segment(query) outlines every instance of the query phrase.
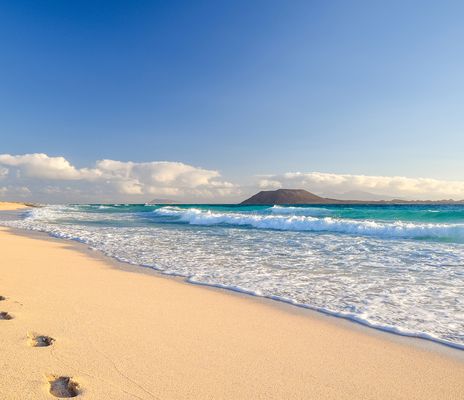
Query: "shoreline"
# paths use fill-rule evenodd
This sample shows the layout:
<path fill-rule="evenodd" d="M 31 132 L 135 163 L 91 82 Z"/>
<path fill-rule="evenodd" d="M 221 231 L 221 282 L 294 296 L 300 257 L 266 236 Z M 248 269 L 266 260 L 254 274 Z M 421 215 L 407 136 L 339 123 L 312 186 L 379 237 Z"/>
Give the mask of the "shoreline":
<path fill-rule="evenodd" d="M 423 349 L 430 349 L 464 361 L 464 347 L 458 344 L 437 339 L 430 337 L 406 333 L 393 329 L 375 326 L 364 321 L 307 305 L 295 303 L 282 298 L 269 296 L 260 296 L 248 291 L 225 286 L 192 281 L 186 276 L 176 274 L 166 273 L 153 267 L 134 264 L 112 257 L 97 249 L 92 249 L 88 244 L 75 239 L 60 238 L 44 231 L 37 231 L 12 227 L 7 227 L 12 233 L 22 236 L 68 243 L 74 249 L 96 258 L 101 261 L 108 263 L 119 269 L 131 272 L 145 273 L 159 278 L 172 279 L 187 285 L 193 285 L 212 290 L 217 290 L 222 293 L 246 298 L 252 301 L 262 301 L 269 306 L 282 308 L 287 312 L 301 312 L 311 317 L 322 318 L 326 317 L 334 319 L 334 323 L 348 323 L 348 327 L 359 328 L 371 334 L 380 334 L 390 340 L 399 341 Z M 30 205 L 21 205 L 17 208 L 5 211 L 23 211 L 28 209 Z"/>
<path fill-rule="evenodd" d="M 302 312 L 312 317 L 326 317 L 333 318 L 335 323 L 346 323 L 354 328 L 360 328 L 374 334 L 387 334 L 386 338 L 393 340 L 398 340 L 422 349 L 436 351 L 464 362 L 464 346 L 424 335 L 405 333 L 393 328 L 372 325 L 363 320 L 331 312 L 323 308 L 319 308 L 304 304 L 295 303 L 290 300 L 276 296 L 261 296 L 249 291 L 237 288 L 195 281 L 191 281 L 189 277 L 178 274 L 167 273 L 154 267 L 135 264 L 107 255 L 100 250 L 91 248 L 87 243 L 75 239 L 61 238 L 44 231 L 31 230 L 6 226 L 13 233 L 21 236 L 49 240 L 64 241 L 69 243 L 72 249 L 94 257 L 104 262 L 110 263 L 115 267 L 130 272 L 147 273 L 159 278 L 173 279 L 179 282 L 219 291 L 226 294 L 244 296 L 252 301 L 263 301 L 271 307 L 281 307 L 288 312 Z M 12 215 L 29 210 L 38 206 L 30 203 L 12 202 L 0 202 L 0 214 L 8 215 L 11 211 Z"/>
<path fill-rule="evenodd" d="M 15 211 L 23 209 L 31 208 L 32 206 L 31 204 L 27 203 L 16 202 L 12 202 L 0 201 L 0 211 Z"/>
<path fill-rule="evenodd" d="M 7 302 L 1 301 L 0 307 L 15 317 L 10 321 L 0 321 L 0 328 L 25 322 L 34 325 L 20 309 L 35 303 L 21 284 L 38 293 L 50 292 L 37 313 L 49 322 L 39 332 L 50 335 L 57 340 L 50 348 L 32 349 L 24 344 L 26 332 L 21 337 L 5 338 L 0 334 L 2 348 L 13 348 L 0 379 L 0 394 L 8 383 L 4 380 L 12 374 L 10 362 L 15 355 L 26 353 L 23 360 L 34 369 L 35 351 L 48 352 L 69 366 L 58 372 L 71 376 L 82 385 L 81 398 L 100 398 L 98 384 L 73 366 L 92 364 L 92 376 L 106 375 L 109 359 L 119 372 L 111 373 L 112 398 L 301 398 L 311 392 L 314 398 L 386 398 L 410 398 L 418 395 L 422 398 L 451 398 L 464 391 L 464 373 L 463 352 L 423 340 L 395 335 L 355 324 L 350 321 L 267 299 L 202 285 L 190 284 L 183 278 L 164 275 L 154 270 L 119 262 L 89 248 L 84 244 L 51 237 L 45 233 L 0 228 L 0 246 L 7 241 L 31 249 L 31 254 L 18 255 L 14 249 L 7 248 L 8 256 L 21 258 L 28 273 L 0 267 L 0 295 L 6 295 Z M 103 358 L 95 350 L 89 354 L 76 341 L 94 335 L 99 337 L 101 345 L 107 348 Z M 75 329 L 69 329 L 70 322 L 53 321 L 53 315 L 69 308 L 69 302 L 73 305 L 77 322 Z M 39 386 L 36 378 L 32 382 L 31 397 L 21 396 L 16 398 L 51 398 L 43 379 Z M 92 319 L 98 327 L 82 324 L 81 306 L 96 314 Z M 139 387 L 146 387 L 155 379 L 163 384 L 153 397 Z M 61 259 L 73 265 L 61 272 L 52 260 L 59 252 Z M 137 362 L 130 367 L 117 365 L 123 357 L 141 359 L 142 367 Z M 164 346 L 146 346 L 158 332 L 163 338 Z M 61 288 L 63 281 L 73 283 L 69 290 Z M 125 321 L 119 321 L 110 311 L 119 312 Z M 120 384 L 121 372 L 131 379 Z M 40 263 L 40 275 L 30 277 Z M 163 373 L 156 367 L 161 364 L 168 367 Z M 162 321 L 151 320 L 153 311 Z M 51 366 L 42 373 L 56 373 Z M 199 370 L 196 358 L 204 359 Z M 9 277 L 15 281 L 17 285 L 8 285 Z M 358 369 L 362 365 L 365 370 L 361 377 Z M 98 291 L 106 291 L 111 301 L 103 295 Z M 198 382 L 211 383 L 199 388 Z M 138 368 L 138 373 L 131 377 L 134 368 Z M 106 333 L 102 339 L 98 328 Z M 58 296 L 63 304 L 55 304 Z M 88 290 L 89 298 L 81 295 Z M 120 344 L 128 339 L 127 347 Z M 26 258 L 35 265 L 27 265 Z"/>
<path fill-rule="evenodd" d="M 288 313 L 294 313 L 311 318 L 316 318 L 351 329 L 357 329 L 364 333 L 397 343 L 408 345 L 422 350 L 436 352 L 445 356 L 464 362 L 464 348 L 454 344 L 415 335 L 404 334 L 400 332 L 381 328 L 367 324 L 361 321 L 333 313 L 290 302 L 282 299 L 256 295 L 250 292 L 243 291 L 217 285 L 191 281 L 186 276 L 165 273 L 152 267 L 129 263 L 107 255 L 99 250 L 90 248 L 88 244 L 76 240 L 56 237 L 46 232 L 29 230 L 18 228 L 6 227 L 11 233 L 22 237 L 68 244 L 70 250 L 80 252 L 87 256 L 110 265 L 114 268 L 131 273 L 140 273 L 160 279 L 168 279 L 184 285 L 192 285 L 209 290 L 216 291 L 224 295 L 237 296 L 253 302 L 257 302 L 271 308 L 275 307 Z"/>

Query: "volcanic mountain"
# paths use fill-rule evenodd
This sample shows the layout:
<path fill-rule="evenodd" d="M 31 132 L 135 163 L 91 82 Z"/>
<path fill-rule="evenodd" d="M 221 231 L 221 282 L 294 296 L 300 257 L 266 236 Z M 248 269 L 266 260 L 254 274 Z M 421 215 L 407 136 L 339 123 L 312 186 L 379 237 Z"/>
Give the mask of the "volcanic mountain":
<path fill-rule="evenodd" d="M 431 204 L 464 204 L 464 200 L 455 201 L 453 200 L 406 200 L 402 199 L 382 200 L 345 200 L 321 197 L 302 189 L 280 189 L 272 191 L 262 191 L 254 195 L 241 203 L 241 205 L 281 205 L 316 204 Z"/>
<path fill-rule="evenodd" d="M 336 204 L 347 203 L 344 201 L 334 199 L 324 198 L 302 189 L 279 189 L 272 191 L 262 191 L 254 195 L 240 204 L 245 205 L 273 205 L 296 204 Z"/>

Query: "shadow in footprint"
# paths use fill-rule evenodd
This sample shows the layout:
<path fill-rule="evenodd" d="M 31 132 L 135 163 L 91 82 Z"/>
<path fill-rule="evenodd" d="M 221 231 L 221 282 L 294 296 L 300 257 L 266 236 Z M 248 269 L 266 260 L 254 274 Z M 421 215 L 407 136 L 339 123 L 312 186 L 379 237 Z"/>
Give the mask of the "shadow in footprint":
<path fill-rule="evenodd" d="M 54 396 L 60 398 L 69 398 L 78 396 L 79 392 L 78 389 L 80 385 L 69 377 L 62 376 L 51 375 L 47 377 L 50 387 L 49 392 Z"/>
<path fill-rule="evenodd" d="M 38 335 L 34 333 L 28 333 L 28 337 L 29 339 L 28 341 L 30 346 L 35 347 L 46 347 L 52 345 L 55 340 L 54 338 L 44 335 Z"/>
<path fill-rule="evenodd" d="M 13 317 L 7 312 L 2 312 L 4 311 L 0 312 L 0 320 L 11 320 Z"/>
<path fill-rule="evenodd" d="M 0 295 L 0 301 L 3 301 L 7 299 L 5 297 Z"/>

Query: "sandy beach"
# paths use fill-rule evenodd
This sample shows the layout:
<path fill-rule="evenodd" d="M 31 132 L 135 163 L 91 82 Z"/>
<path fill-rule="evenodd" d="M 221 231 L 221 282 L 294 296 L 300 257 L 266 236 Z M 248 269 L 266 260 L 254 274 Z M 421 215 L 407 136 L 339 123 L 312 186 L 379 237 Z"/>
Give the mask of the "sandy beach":
<path fill-rule="evenodd" d="M 379 332 L 345 321 L 271 301 L 185 283 L 177 279 L 162 277 L 146 269 L 114 262 L 92 251 L 84 251 L 84 246 L 39 235 L 0 228 L 0 307 L 3 317 L 0 321 L 0 398 L 5 399 L 51 399 L 50 389 L 59 390 L 48 382 L 69 376 L 71 389 L 78 398 L 93 399 L 438 399 L 460 399 L 464 393 L 464 364 L 460 352 L 414 339 Z"/>
<path fill-rule="evenodd" d="M 464 113 L 463 1 L 127 1 L 35 1 L 13 0 L 0 2 L 0 314 L 0 400 L 50 400 L 63 398 L 102 400 L 464 400 Z"/>
<path fill-rule="evenodd" d="M 11 211 L 23 209 L 27 208 L 27 206 L 25 204 L 16 202 L 0 202 L 0 211 Z"/>

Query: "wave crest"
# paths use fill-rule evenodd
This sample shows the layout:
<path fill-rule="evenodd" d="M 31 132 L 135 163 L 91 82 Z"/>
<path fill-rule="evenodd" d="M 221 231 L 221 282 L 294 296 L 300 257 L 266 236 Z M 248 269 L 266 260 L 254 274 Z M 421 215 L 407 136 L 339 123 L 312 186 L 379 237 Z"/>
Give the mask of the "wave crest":
<path fill-rule="evenodd" d="M 395 238 L 428 238 L 459 241 L 464 241 L 464 224 L 450 224 L 416 223 L 399 221 L 389 222 L 381 222 L 370 220 L 357 220 L 326 217 L 319 217 L 300 215 L 267 215 L 236 213 L 224 213 L 194 208 L 185 209 L 169 206 L 152 211 L 157 215 L 164 216 L 177 217 L 177 221 L 195 225 L 219 225 L 248 226 L 258 229 L 264 229 L 298 231 L 329 232 Z"/>

